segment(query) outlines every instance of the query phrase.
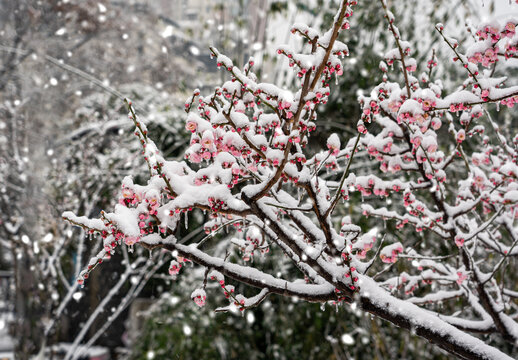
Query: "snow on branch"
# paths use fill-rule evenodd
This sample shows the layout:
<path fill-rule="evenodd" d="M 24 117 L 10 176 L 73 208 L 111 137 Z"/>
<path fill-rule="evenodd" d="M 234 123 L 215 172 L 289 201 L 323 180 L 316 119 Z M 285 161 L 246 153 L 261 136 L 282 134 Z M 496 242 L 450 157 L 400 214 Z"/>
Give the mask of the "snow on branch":
<path fill-rule="evenodd" d="M 492 111 L 491 104 L 506 105 L 510 110 L 518 97 L 518 87 L 505 85 L 506 79 L 493 71 L 479 71 L 478 64 L 495 64 L 501 51 L 506 59 L 514 58 L 514 20 L 504 26 L 482 27 L 477 35 L 482 39 L 462 54 L 460 43 L 446 35 L 447 30 L 439 23 L 436 28 L 452 51 L 454 60 L 465 69 L 466 80 L 451 92 L 441 79 L 433 79 L 431 70 L 439 60 L 434 51 L 420 80 L 414 75 L 420 65 L 412 55 L 412 44 L 404 40 L 396 19 L 384 1 L 380 1 L 395 48 L 387 51 L 380 67 L 383 81 L 366 96 L 360 96 L 361 116 L 357 124 L 358 133 L 348 140 L 332 133 L 320 150 L 309 149 L 308 140 L 317 126 L 318 109 L 330 99 L 330 82 L 356 70 L 345 68 L 341 60 L 350 50 L 338 39 L 341 32 L 349 29 L 356 1 L 342 1 L 329 30 L 322 34 L 305 24 L 294 24 L 292 33 L 303 38 L 307 45 L 300 51 L 282 45 L 276 52 L 287 60 L 298 76 L 295 86 L 288 90 L 271 83 L 258 82 L 252 58 L 241 69 L 215 48 L 209 49 L 217 64 L 230 78 L 206 97 L 197 89 L 185 104 L 187 130 L 192 134 L 182 162 L 166 160 L 147 132 L 146 126 L 128 99 L 126 105 L 151 176 L 145 185 L 135 184 L 130 176 L 123 181 L 118 206 L 94 220 L 64 212 L 64 219 L 102 237 L 104 246 L 77 278 L 82 284 L 96 265 L 122 246 L 168 249 L 172 256 L 168 273 L 177 277 L 186 261 L 207 269 L 204 285 L 190 291 L 190 298 L 199 306 L 205 306 L 212 294 L 206 287 L 207 278 L 218 282 L 230 305 L 217 311 L 256 306 L 268 295 L 273 294 L 341 305 L 357 301 L 364 310 L 414 332 L 458 357 L 474 359 L 503 359 L 507 356 L 469 333 L 494 333 L 510 343 L 518 341 L 517 304 L 508 300 L 516 297 L 517 289 L 501 275 L 509 265 L 509 258 L 517 255 L 518 183 L 518 136 L 509 129 L 501 129 L 485 111 Z M 201 213 L 208 236 L 197 242 L 195 238 L 181 240 L 192 212 Z M 282 277 L 268 273 L 269 254 L 279 254 L 295 269 Z M 374 174 L 361 174 L 351 164 L 363 158 L 354 154 L 360 153 L 380 166 Z M 250 297 L 241 294 L 231 282 L 260 290 Z M 455 308 L 454 299 L 467 303 L 465 311 Z M 344 204 L 354 205 L 350 215 L 344 217 Z M 218 243 L 218 247 L 205 247 L 207 241 Z M 358 225 L 368 223 L 370 232 Z M 491 124 L 487 133 L 484 124 Z"/>

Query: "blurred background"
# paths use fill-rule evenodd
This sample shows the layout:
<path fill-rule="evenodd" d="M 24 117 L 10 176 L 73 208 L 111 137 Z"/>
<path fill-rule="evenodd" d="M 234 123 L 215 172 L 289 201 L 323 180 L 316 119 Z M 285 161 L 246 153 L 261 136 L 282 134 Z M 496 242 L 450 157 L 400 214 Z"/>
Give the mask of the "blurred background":
<path fill-rule="evenodd" d="M 243 314 L 213 312 L 225 299 L 217 299 L 201 310 L 189 298 L 192 283 L 203 280 L 203 270 L 189 268 L 173 279 L 167 272 L 170 255 L 136 249 L 135 253 L 119 252 L 93 272 L 83 289 L 74 279 L 101 245 L 100 240 L 63 222 L 60 213 L 69 209 L 79 215 L 95 216 L 116 204 L 122 178 L 132 173 L 136 182 L 146 181 L 146 166 L 121 100 L 131 98 L 154 139 L 168 158 L 182 159 L 182 152 L 191 135 L 184 130 L 184 101 L 197 88 L 206 94 L 228 77 L 210 58 L 208 46 L 215 46 L 240 66 L 253 56 L 260 79 L 288 88 L 293 84 L 295 74 L 275 53 L 279 44 L 303 45 L 290 37 L 290 24 L 303 21 L 316 28 L 327 29 L 337 6 L 337 0 L 1 0 L 0 5 L 0 359 L 91 359 L 439 359 L 448 357 L 424 341 L 362 313 L 353 306 L 346 308 L 303 303 L 293 299 L 271 297 L 260 307 Z M 352 55 L 344 61 L 345 74 L 320 117 L 319 126 L 311 147 L 323 142 L 324 135 L 335 131 L 344 141 L 354 134 L 359 114 L 357 95 L 368 91 L 382 79 L 377 66 L 391 43 L 378 2 L 361 2 L 344 37 Z M 509 1 L 456 0 L 432 1 L 403 0 L 388 1 L 404 38 L 410 42 L 423 69 L 433 50 L 440 60 L 453 57 L 434 29 L 435 23 L 442 22 L 462 41 L 470 38 L 469 28 L 494 13 L 508 13 Z M 183 236 L 197 241 L 205 235 L 202 214 L 183 228 Z M 454 83 L 460 78 L 459 70 L 447 60 L 437 70 L 443 81 Z M 360 171 L 369 172 L 371 164 L 364 157 Z M 288 265 L 279 267 L 284 274 L 295 270 Z M 270 261 L 284 264 L 280 255 Z"/>

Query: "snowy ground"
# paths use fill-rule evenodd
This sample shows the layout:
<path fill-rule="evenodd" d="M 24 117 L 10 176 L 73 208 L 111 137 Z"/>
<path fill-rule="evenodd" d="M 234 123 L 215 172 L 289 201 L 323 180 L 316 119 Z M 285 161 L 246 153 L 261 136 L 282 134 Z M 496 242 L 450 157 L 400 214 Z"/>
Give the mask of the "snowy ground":
<path fill-rule="evenodd" d="M 13 339 L 9 335 L 7 330 L 7 326 L 9 315 L 10 314 L 6 313 L 0 312 L 0 360 L 9 359 L 9 360 L 14 359 L 14 355 L 12 351 L 14 347 Z"/>
<path fill-rule="evenodd" d="M 110 357 L 108 349 L 103 347 L 97 346 L 92 346 L 87 349 L 86 350 L 83 346 L 79 346 L 75 351 L 81 354 L 81 358 L 85 359 L 94 360 L 110 360 Z M 59 356 L 64 355 L 67 353 L 71 345 L 70 343 L 61 343 L 53 346 L 53 352 Z M 1 356 L 0 360 L 2 360 Z"/>

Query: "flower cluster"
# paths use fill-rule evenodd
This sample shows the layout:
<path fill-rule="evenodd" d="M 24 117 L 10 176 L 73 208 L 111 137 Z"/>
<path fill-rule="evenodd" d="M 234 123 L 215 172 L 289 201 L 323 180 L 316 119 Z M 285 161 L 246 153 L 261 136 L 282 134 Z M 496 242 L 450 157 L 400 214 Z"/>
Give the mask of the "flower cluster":
<path fill-rule="evenodd" d="M 469 62 L 476 64 L 481 64 L 486 67 L 489 67 L 497 61 L 499 56 L 503 56 L 507 59 L 512 58 L 517 54 L 517 46 L 518 38 L 515 36 L 516 32 L 516 27 L 518 20 L 512 19 L 503 22 L 495 21 L 490 24 L 480 26 L 476 32 L 478 42 L 471 46 L 466 53 Z"/>

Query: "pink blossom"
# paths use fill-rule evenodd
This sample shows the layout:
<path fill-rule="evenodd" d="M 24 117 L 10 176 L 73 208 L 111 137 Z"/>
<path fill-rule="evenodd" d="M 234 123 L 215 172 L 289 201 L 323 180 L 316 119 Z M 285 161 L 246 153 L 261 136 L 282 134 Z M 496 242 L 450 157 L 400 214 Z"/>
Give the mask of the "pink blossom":
<path fill-rule="evenodd" d="M 465 241 L 465 239 L 461 236 L 457 235 L 456 237 L 455 235 L 455 243 L 459 248 L 463 246 Z"/>
<path fill-rule="evenodd" d="M 485 187 L 484 182 L 485 182 L 483 177 L 480 175 L 476 176 L 475 176 L 474 180 L 474 184 L 478 189 L 483 190 Z"/>
<path fill-rule="evenodd" d="M 206 299 L 206 294 L 204 290 L 202 289 L 197 289 L 193 291 L 191 295 L 191 299 L 194 301 L 197 306 L 202 307 L 205 305 Z"/>
<path fill-rule="evenodd" d="M 456 281 L 458 285 L 461 285 L 468 277 L 467 275 L 462 272 L 458 271 L 460 272 L 457 272 L 458 279 Z"/>
<path fill-rule="evenodd" d="M 193 133 L 196 131 L 197 127 L 197 126 L 196 122 L 192 121 L 188 121 L 186 124 L 185 129 Z"/>
<path fill-rule="evenodd" d="M 200 154 L 196 153 L 191 153 L 189 157 L 190 161 L 194 163 L 200 163 L 202 158 L 201 158 Z"/>
<path fill-rule="evenodd" d="M 139 241 L 141 239 L 138 237 L 132 236 L 128 236 L 124 238 L 124 243 L 129 246 L 133 245 Z"/>
<path fill-rule="evenodd" d="M 458 143 L 462 143 L 466 138 L 466 135 L 464 130 L 462 129 L 457 132 L 456 140 Z"/>
<path fill-rule="evenodd" d="M 182 266 L 182 264 L 175 260 L 172 260 L 170 263 L 169 270 L 169 274 L 173 276 L 178 274 L 179 273 Z"/>
<path fill-rule="evenodd" d="M 201 143 L 204 148 L 210 148 L 212 146 L 213 140 L 209 138 L 204 138 Z"/>
<path fill-rule="evenodd" d="M 433 145 L 429 145 L 427 149 L 427 152 L 431 153 L 435 153 L 437 150 L 437 144 L 431 144 Z"/>

